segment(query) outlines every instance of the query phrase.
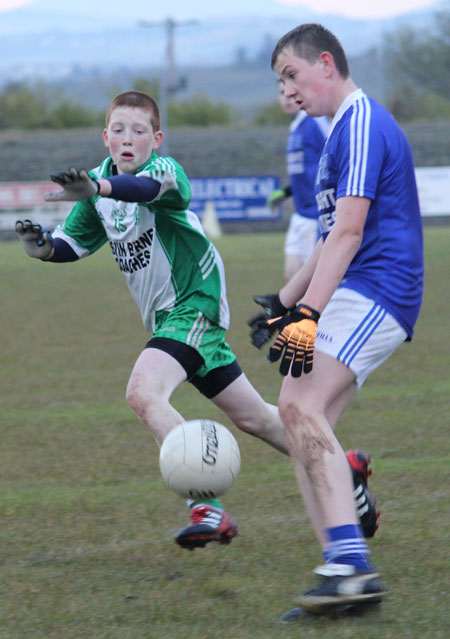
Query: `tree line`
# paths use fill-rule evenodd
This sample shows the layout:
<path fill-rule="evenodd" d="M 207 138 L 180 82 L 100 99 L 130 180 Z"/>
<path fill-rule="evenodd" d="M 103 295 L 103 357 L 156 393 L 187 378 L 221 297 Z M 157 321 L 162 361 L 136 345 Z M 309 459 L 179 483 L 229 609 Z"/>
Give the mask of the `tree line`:
<path fill-rule="evenodd" d="M 0 94 L 0 130 L 16 128 L 21 129 L 63 129 L 94 126 L 104 126 L 104 110 L 89 108 L 78 103 L 68 98 L 60 91 L 55 91 L 41 80 L 37 85 L 32 86 L 25 83 L 10 83 Z M 199 95 L 188 101 L 172 103 L 168 105 L 168 120 L 172 126 L 188 125 L 197 126 L 207 126 L 213 124 L 230 124 L 233 119 L 232 107 L 224 103 L 213 103 L 207 96 Z M 132 89 L 147 91 L 158 101 L 160 92 L 158 80 L 154 80 L 149 82 L 142 78 L 134 78 Z"/>

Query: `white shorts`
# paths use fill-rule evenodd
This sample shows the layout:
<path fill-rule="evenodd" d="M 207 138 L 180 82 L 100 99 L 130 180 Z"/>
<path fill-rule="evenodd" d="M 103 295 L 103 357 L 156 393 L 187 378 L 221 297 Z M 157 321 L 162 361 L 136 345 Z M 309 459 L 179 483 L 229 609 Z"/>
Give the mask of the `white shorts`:
<path fill-rule="evenodd" d="M 318 220 L 311 218 L 307 218 L 294 213 L 291 216 L 285 239 L 284 251 L 286 255 L 300 255 L 305 262 L 312 252 L 317 242 L 319 236 L 318 227 Z"/>
<path fill-rule="evenodd" d="M 355 375 L 358 387 L 361 387 L 367 376 L 385 361 L 407 337 L 407 333 L 393 317 L 382 307 L 370 299 L 350 289 L 338 287 L 319 319 L 317 336 L 315 346 L 317 350 L 333 357 L 350 368 Z"/>

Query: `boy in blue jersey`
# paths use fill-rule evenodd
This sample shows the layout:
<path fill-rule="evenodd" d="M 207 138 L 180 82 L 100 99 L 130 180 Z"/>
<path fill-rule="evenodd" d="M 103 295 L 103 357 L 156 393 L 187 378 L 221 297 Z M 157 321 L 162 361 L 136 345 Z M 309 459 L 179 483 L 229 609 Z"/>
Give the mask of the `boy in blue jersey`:
<path fill-rule="evenodd" d="M 274 191 L 269 197 L 268 202 L 270 206 L 277 206 L 289 197 L 293 198 L 295 210 L 291 216 L 285 240 L 284 251 L 285 255 L 284 272 L 285 281 L 288 282 L 307 259 L 313 250 L 319 237 L 318 224 L 318 211 L 314 193 L 314 186 L 320 154 L 329 128 L 329 121 L 327 117 L 312 118 L 307 115 L 292 98 L 285 95 L 283 80 L 279 79 L 278 84 L 279 89 L 278 98 L 281 107 L 286 114 L 295 116 L 290 124 L 286 150 L 287 170 L 290 182 L 287 187 Z"/>
<path fill-rule="evenodd" d="M 300 489 L 312 523 L 323 549 L 325 564 L 315 570 L 323 578 L 317 586 L 297 597 L 302 611 L 322 614 L 348 607 L 358 608 L 381 601 L 386 588 L 374 566 L 355 511 L 350 470 L 345 455 L 333 431 L 337 421 L 368 375 L 387 359 L 402 342 L 411 340 L 422 301 L 423 279 L 422 226 L 411 150 L 405 136 L 390 114 L 355 85 L 350 76 L 345 53 L 334 35 L 319 24 L 303 24 L 280 38 L 273 52 L 272 67 L 285 84 L 286 95 L 291 97 L 311 116 L 325 115 L 332 118 L 330 131 L 321 155 L 315 187 L 321 237 L 311 256 L 296 276 L 275 295 L 262 296 L 267 320 L 254 329 L 260 344 L 271 332 L 280 331 L 269 353 L 269 361 L 281 360 L 280 373 L 285 376 L 280 395 L 279 406 Z"/>

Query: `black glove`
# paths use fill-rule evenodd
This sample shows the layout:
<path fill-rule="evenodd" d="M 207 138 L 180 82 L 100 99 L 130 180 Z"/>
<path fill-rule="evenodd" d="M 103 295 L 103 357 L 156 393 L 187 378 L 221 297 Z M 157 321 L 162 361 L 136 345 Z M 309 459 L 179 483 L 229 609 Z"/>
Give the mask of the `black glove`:
<path fill-rule="evenodd" d="M 16 222 L 15 229 L 18 234 L 26 253 L 31 257 L 41 259 L 45 259 L 49 257 L 53 248 L 53 239 L 49 229 L 27 219 L 23 221 L 19 220 Z"/>
<path fill-rule="evenodd" d="M 281 302 L 278 294 L 268 294 L 266 295 L 258 295 L 253 297 L 254 301 L 261 306 L 263 310 L 248 320 L 248 324 L 252 329 L 250 333 L 252 344 L 260 349 L 270 338 L 276 329 L 268 326 L 266 322 L 269 319 L 277 318 L 286 314 L 289 310 Z"/>
<path fill-rule="evenodd" d="M 63 172 L 56 175 L 50 175 L 51 180 L 63 188 L 63 190 L 55 193 L 48 194 L 44 197 L 46 201 L 78 201 L 90 198 L 99 194 L 100 185 L 98 181 L 90 177 L 85 169 L 78 170 L 74 167 L 70 167 L 68 172 Z"/>
<path fill-rule="evenodd" d="M 280 332 L 274 344 L 269 351 L 268 358 L 271 362 L 277 361 L 282 356 L 279 372 L 285 376 L 289 373 L 290 367 L 292 377 L 300 377 L 303 372 L 308 373 L 312 370 L 314 346 L 317 332 L 317 324 L 321 314 L 306 305 L 300 304 L 296 309 L 284 317 L 273 320 L 266 320 L 271 329 L 278 329 Z"/>

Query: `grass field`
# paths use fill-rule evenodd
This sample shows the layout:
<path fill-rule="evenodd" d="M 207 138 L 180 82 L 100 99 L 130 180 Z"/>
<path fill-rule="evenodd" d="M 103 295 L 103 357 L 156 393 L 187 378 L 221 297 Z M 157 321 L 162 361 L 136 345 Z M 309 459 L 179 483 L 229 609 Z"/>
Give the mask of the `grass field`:
<path fill-rule="evenodd" d="M 229 547 L 215 545 L 190 553 L 175 546 L 173 533 L 188 522 L 185 503 L 167 490 L 159 474 L 156 443 L 124 402 L 124 389 L 134 361 L 147 340 L 138 313 L 107 248 L 79 264 L 53 265 L 27 259 L 17 241 L 0 244 L 1 291 L 0 532 L 0 639 L 272 639 L 277 636 L 316 639 L 436 639 L 448 637 L 449 518 L 448 513 L 450 466 L 448 431 L 450 408 L 450 352 L 448 335 L 450 308 L 450 227 L 432 228 L 425 231 L 427 272 L 425 302 L 414 341 L 401 349 L 369 379 L 341 422 L 338 433 L 344 448 L 359 447 L 372 454 L 373 475 L 370 485 L 381 509 L 380 528 L 370 545 L 375 562 L 389 583 L 390 593 L 380 611 L 332 622 L 323 618 L 288 627 L 279 625 L 278 617 L 291 607 L 294 595 L 315 581 L 311 571 L 322 559 L 303 509 L 289 461 L 266 445 L 233 429 L 242 450 L 242 473 L 224 502 L 240 523 L 240 535 Z M 283 235 L 227 235 L 217 242 L 226 264 L 232 323 L 229 339 L 245 371 L 267 400 L 276 402 L 281 381 L 277 369 L 249 344 L 245 319 L 255 311 L 250 295 L 278 290 L 280 283 Z M 230 425 L 229 421 L 187 384 L 175 394 L 175 406 L 188 418 L 211 417 Z"/>

